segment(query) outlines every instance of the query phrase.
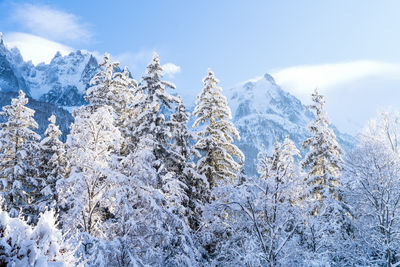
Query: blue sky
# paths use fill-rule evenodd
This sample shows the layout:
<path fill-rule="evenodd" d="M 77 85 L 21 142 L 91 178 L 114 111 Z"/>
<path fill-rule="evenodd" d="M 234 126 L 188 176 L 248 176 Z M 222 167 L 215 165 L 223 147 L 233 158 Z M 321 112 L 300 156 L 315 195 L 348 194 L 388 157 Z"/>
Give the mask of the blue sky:
<path fill-rule="evenodd" d="M 332 121 L 346 131 L 354 133 L 379 109 L 389 106 L 398 107 L 400 98 L 400 1 L 351 1 L 347 0 L 325 1 L 236 1 L 232 0 L 206 1 L 74 1 L 0 1 L 0 29 L 6 41 L 20 47 L 25 58 L 51 57 L 53 49 L 84 49 L 100 54 L 108 52 L 123 63 L 129 66 L 135 77 L 139 79 L 154 50 L 159 53 L 162 63 L 169 63 L 170 79 L 176 83 L 179 92 L 189 101 L 202 89 L 201 81 L 208 67 L 212 68 L 224 87 L 230 87 L 268 72 L 272 74 L 283 87 L 307 103 L 311 91 L 318 86 L 327 97 L 327 109 Z"/>

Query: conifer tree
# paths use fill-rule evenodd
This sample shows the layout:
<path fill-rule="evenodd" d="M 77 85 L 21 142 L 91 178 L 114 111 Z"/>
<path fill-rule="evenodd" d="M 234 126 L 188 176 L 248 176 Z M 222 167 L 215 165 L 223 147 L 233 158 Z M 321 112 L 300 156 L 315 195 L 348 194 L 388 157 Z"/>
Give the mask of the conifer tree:
<path fill-rule="evenodd" d="M 1 124 L 0 137 L 0 161 L 1 197 L 3 209 L 9 211 L 11 216 L 15 217 L 18 216 L 20 209 L 27 219 L 29 223 L 37 221 L 37 211 L 36 202 L 39 196 L 39 183 L 37 174 L 36 155 L 39 149 L 39 144 L 40 136 L 32 130 L 39 127 L 33 117 L 35 111 L 25 106 L 29 102 L 23 91 L 19 91 L 19 97 L 11 100 L 11 105 L 4 106 L 1 115 L 8 120 Z"/>
<path fill-rule="evenodd" d="M 129 141 L 128 154 L 121 160 L 122 172 L 125 176 L 117 196 L 118 203 L 117 217 L 127 218 L 118 225 L 121 244 L 138 244 L 134 246 L 131 245 L 127 254 L 140 256 L 143 261 L 149 264 L 174 265 L 186 265 L 190 262 L 195 260 L 197 253 L 192 241 L 186 217 L 188 212 L 186 205 L 190 202 L 187 195 L 188 189 L 186 181 L 191 175 L 196 178 L 195 173 L 190 173 L 190 160 L 192 152 L 189 148 L 184 147 L 189 141 L 185 139 L 191 136 L 190 132 L 185 128 L 186 117 L 176 118 L 182 114 L 171 115 L 171 120 L 165 119 L 165 114 L 170 113 L 174 105 L 184 107 L 178 98 L 168 94 L 166 87 L 175 89 L 175 85 L 161 80 L 162 76 L 162 68 L 157 54 L 154 54 L 153 59 L 147 67 L 147 71 L 142 80 L 142 84 L 134 91 L 135 99 L 129 106 L 135 115 L 127 119 L 124 124 L 125 138 L 132 137 Z M 135 251 L 134 247 L 139 247 L 143 248 L 142 252 Z M 147 236 L 149 239 L 137 238 Z"/>
<path fill-rule="evenodd" d="M 303 143 L 303 148 L 309 149 L 304 159 L 301 164 L 306 173 L 305 187 L 303 197 L 304 213 L 306 222 L 305 223 L 302 232 L 303 243 L 310 253 L 304 256 L 313 260 L 317 259 L 323 262 L 336 260 L 335 252 L 338 247 L 337 244 L 343 243 L 343 238 L 347 238 L 351 230 L 351 224 L 347 215 L 348 208 L 342 200 L 342 191 L 340 178 L 343 161 L 341 157 L 342 151 L 337 143 L 335 134 L 329 127 L 329 121 L 327 120 L 324 108 L 325 101 L 323 96 L 316 89 L 312 95 L 313 104 L 309 107 L 314 111 L 315 116 L 315 120 L 310 123 L 308 127 L 311 136 Z"/>
<path fill-rule="evenodd" d="M 171 115 L 171 119 L 168 123 L 172 138 L 169 150 L 171 151 L 171 156 L 169 159 L 173 162 L 169 162 L 169 170 L 175 173 L 178 180 L 184 184 L 185 197 L 182 204 L 186 208 L 185 212 L 187 216 L 192 229 L 197 229 L 200 222 L 200 218 L 201 208 L 205 201 L 206 191 L 207 193 L 208 183 L 204 176 L 197 173 L 196 166 L 194 162 L 195 157 L 200 158 L 199 152 L 193 147 L 192 143 L 197 139 L 197 135 L 188 129 L 187 124 L 190 116 L 181 99 L 175 108 L 175 113 Z"/>
<path fill-rule="evenodd" d="M 319 206 L 326 199 L 333 199 L 340 200 L 340 194 L 337 187 L 341 184 L 339 179 L 343 161 L 341 157 L 342 151 L 337 142 L 333 130 L 328 127 L 329 121 L 327 120 L 324 108 L 325 102 L 324 98 L 316 88 L 312 96 L 313 103 L 310 107 L 314 112 L 315 116 L 315 120 L 310 123 L 308 127 L 311 136 L 303 142 L 303 149 L 309 148 L 309 150 L 302 162 L 302 166 L 307 172 L 307 189 L 305 193 L 308 198 L 312 198 L 315 205 L 312 209 L 313 214 L 318 213 Z"/>
<path fill-rule="evenodd" d="M 41 179 L 41 197 L 38 206 L 40 212 L 44 212 L 46 208 L 50 209 L 54 209 L 58 201 L 58 197 L 56 185 L 58 180 L 67 178 L 68 170 L 68 162 L 66 158 L 66 153 L 64 143 L 59 140 L 61 133 L 60 129 L 56 124 L 56 116 L 52 115 L 49 119 L 49 125 L 45 132 L 45 136 L 40 143 L 39 162 L 39 175 Z"/>
<path fill-rule="evenodd" d="M 109 106 L 113 108 L 113 114 L 115 117 L 117 125 L 121 124 L 129 103 L 132 103 L 134 98 L 133 94 L 133 90 L 137 87 L 137 83 L 134 79 L 130 78 L 130 74 L 127 67 L 124 68 L 123 72 L 119 72 L 119 62 L 111 62 L 109 53 L 104 55 L 104 61 L 99 66 L 103 68 L 103 69 L 94 75 L 90 82 L 90 87 L 86 90 L 85 100 L 93 107 Z"/>
<path fill-rule="evenodd" d="M 142 82 L 134 94 L 143 97 L 130 106 L 136 111 L 137 116 L 134 123 L 136 127 L 131 127 L 133 136 L 137 137 L 134 143 L 138 143 L 141 137 L 151 135 L 154 141 L 154 152 L 156 159 L 157 170 L 163 166 L 161 159 L 166 159 L 170 155 L 166 145 L 170 135 L 166 122 L 165 113 L 172 109 L 173 105 L 179 102 L 178 98 L 169 94 L 166 90 L 166 88 L 175 89 L 175 84 L 162 80 L 162 72 L 163 72 L 158 55 L 154 53 L 152 60 L 148 65 L 146 69 L 146 73 L 142 78 Z"/>
<path fill-rule="evenodd" d="M 204 86 L 201 93 L 197 96 L 196 105 L 193 113 L 196 117 L 193 127 L 202 127 L 199 133 L 200 138 L 194 147 L 205 153 L 205 156 L 198 161 L 197 167 L 199 174 L 205 175 L 211 188 L 215 186 L 221 180 L 225 182 L 232 181 L 241 167 L 244 161 L 244 155 L 237 146 L 233 144 L 234 138 L 238 140 L 240 139 L 239 133 L 231 121 L 231 113 L 230 109 L 227 105 L 227 99 L 221 94 L 222 88 L 217 85 L 218 81 L 215 77 L 213 72 L 209 68 L 207 76 L 203 80 Z M 235 157 L 239 162 L 235 161 Z"/>

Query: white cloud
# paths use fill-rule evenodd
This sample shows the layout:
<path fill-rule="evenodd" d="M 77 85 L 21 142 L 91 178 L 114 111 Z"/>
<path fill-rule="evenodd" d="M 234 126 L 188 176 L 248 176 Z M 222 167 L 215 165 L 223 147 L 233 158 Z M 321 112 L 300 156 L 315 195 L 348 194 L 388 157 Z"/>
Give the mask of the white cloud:
<path fill-rule="evenodd" d="M 272 73 L 272 76 L 275 78 L 276 82 L 286 89 L 294 93 L 309 94 L 317 87 L 322 91 L 326 91 L 340 85 L 363 79 L 370 76 L 376 76 L 395 77 L 400 75 L 400 64 L 393 64 L 375 61 L 352 61 L 354 62 L 336 63 L 332 64 L 312 65 L 297 66 L 283 69 Z"/>
<path fill-rule="evenodd" d="M 58 41 L 75 42 L 84 42 L 90 40 L 91 34 L 86 24 L 80 22 L 79 18 L 75 15 L 58 10 L 45 5 L 34 5 L 25 3 L 21 5 L 17 5 L 14 13 L 11 15 L 13 20 L 21 25 L 26 30 L 33 34 L 49 39 Z"/>
<path fill-rule="evenodd" d="M 27 61 L 32 60 L 33 64 L 38 64 L 42 62 L 49 63 L 54 56 L 58 50 L 63 56 L 73 51 L 73 49 L 69 47 L 56 42 L 51 41 L 44 38 L 29 34 L 23 33 L 10 33 L 8 34 L 4 34 L 4 39 L 6 44 L 8 48 L 16 47 L 19 49 L 24 60 Z"/>
<path fill-rule="evenodd" d="M 164 75 L 168 76 L 172 78 L 181 71 L 181 67 L 176 65 L 172 63 L 167 63 L 163 65 L 162 66 L 162 67 Z"/>
<path fill-rule="evenodd" d="M 358 133 L 368 120 L 376 114 L 377 110 L 383 109 L 389 106 L 400 107 L 400 64 L 396 64 L 376 61 L 354 61 L 341 63 L 314 65 L 296 66 L 272 72 L 272 75 L 280 86 L 300 99 L 303 103 L 308 104 L 311 100 L 310 94 L 317 86 L 326 98 L 326 107 L 329 117 L 334 124 L 338 126 L 340 130 L 354 134 Z"/>

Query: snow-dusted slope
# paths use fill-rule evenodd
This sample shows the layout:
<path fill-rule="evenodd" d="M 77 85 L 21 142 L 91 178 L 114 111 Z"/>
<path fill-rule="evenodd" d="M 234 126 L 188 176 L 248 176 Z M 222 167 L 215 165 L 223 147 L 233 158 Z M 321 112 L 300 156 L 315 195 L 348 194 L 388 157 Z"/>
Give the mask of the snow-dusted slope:
<path fill-rule="evenodd" d="M 56 103 L 63 106 L 73 106 L 82 105 L 84 102 L 83 95 L 88 86 L 90 79 L 98 70 L 98 64 L 95 58 L 89 53 L 78 50 L 63 57 L 58 52 L 49 64 L 40 64 L 31 72 L 25 76 L 33 97 L 42 101 L 52 103 Z"/>
<path fill-rule="evenodd" d="M 29 62 L 24 62 L 18 48 L 8 49 L 2 40 L 0 40 L 0 87 L 3 92 L 8 91 L 17 91 L 21 89 L 34 99 L 63 106 L 78 106 L 84 103 L 83 95 L 87 87 L 91 77 L 99 70 L 97 61 L 90 53 L 81 51 L 73 52 L 66 56 L 62 56 L 58 52 L 49 64 L 42 63 L 36 66 Z"/>
<path fill-rule="evenodd" d="M 63 132 L 63 139 L 69 130 L 69 126 L 73 119 L 71 114 L 67 111 L 59 107 L 57 101 L 48 101 L 44 102 L 37 99 L 31 99 L 35 95 L 40 97 L 37 90 L 41 90 L 42 93 L 47 93 L 54 88 L 50 86 L 46 86 L 46 82 L 39 79 L 35 82 L 33 73 L 38 73 L 37 68 L 30 62 L 24 62 L 17 48 L 9 50 L 5 45 L 1 38 L 1 33 L 0 35 L 0 111 L 2 106 L 11 104 L 11 98 L 17 97 L 20 89 L 24 91 L 29 97 L 29 101 L 28 106 L 35 110 L 35 119 L 39 125 L 38 133 L 43 134 L 48 124 L 48 118 L 53 114 L 57 116 L 57 124 Z M 75 100 L 82 102 L 82 95 L 79 95 Z M 64 89 L 64 94 L 69 96 L 69 92 Z M 50 68 L 52 64 L 48 64 L 46 68 Z M 53 84 L 57 84 L 56 80 Z M 0 118 L 1 120 L 5 118 Z"/>
<path fill-rule="evenodd" d="M 231 107 L 233 121 L 240 133 L 241 139 L 237 144 L 242 150 L 246 157 L 246 161 L 245 168 L 249 174 L 255 174 L 256 170 L 255 163 L 258 151 L 261 149 L 263 144 L 269 152 L 276 138 L 281 142 L 288 134 L 300 150 L 301 144 L 308 136 L 307 124 L 313 119 L 313 114 L 295 97 L 284 91 L 278 86 L 270 75 L 268 74 L 256 81 L 252 81 L 224 91 L 223 93 L 227 96 L 229 106 Z M 351 147 L 356 142 L 351 136 L 340 133 L 333 127 L 340 143 L 345 150 Z"/>

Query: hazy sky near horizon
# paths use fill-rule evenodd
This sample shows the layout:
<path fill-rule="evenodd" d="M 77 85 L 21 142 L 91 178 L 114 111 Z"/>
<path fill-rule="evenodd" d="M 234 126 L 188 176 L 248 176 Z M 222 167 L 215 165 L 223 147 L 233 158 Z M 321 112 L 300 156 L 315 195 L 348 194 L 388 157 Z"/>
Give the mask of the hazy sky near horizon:
<path fill-rule="evenodd" d="M 202 88 L 201 80 L 210 66 L 224 87 L 230 87 L 268 72 L 274 76 L 278 84 L 308 104 L 310 91 L 317 87 L 326 95 L 328 116 L 340 129 L 355 134 L 369 118 L 375 115 L 377 110 L 390 106 L 400 110 L 400 1 L 345 0 L 325 1 L 310 0 L 298 1 L 265 1 L 260 0 L 244 1 L 229 0 L 209 1 L 127 1 L 18 1 L 0 0 L 0 29 L 7 43 L 19 47 L 25 59 L 30 59 L 37 64 L 41 59 L 49 61 L 57 50 L 67 53 L 75 49 L 84 49 L 100 55 L 109 52 L 124 65 L 128 65 L 136 79 L 140 77 L 154 50 L 159 53 L 162 64 L 166 64 L 169 79 L 176 83 L 179 92 L 188 101 L 193 101 L 195 96 Z"/>

